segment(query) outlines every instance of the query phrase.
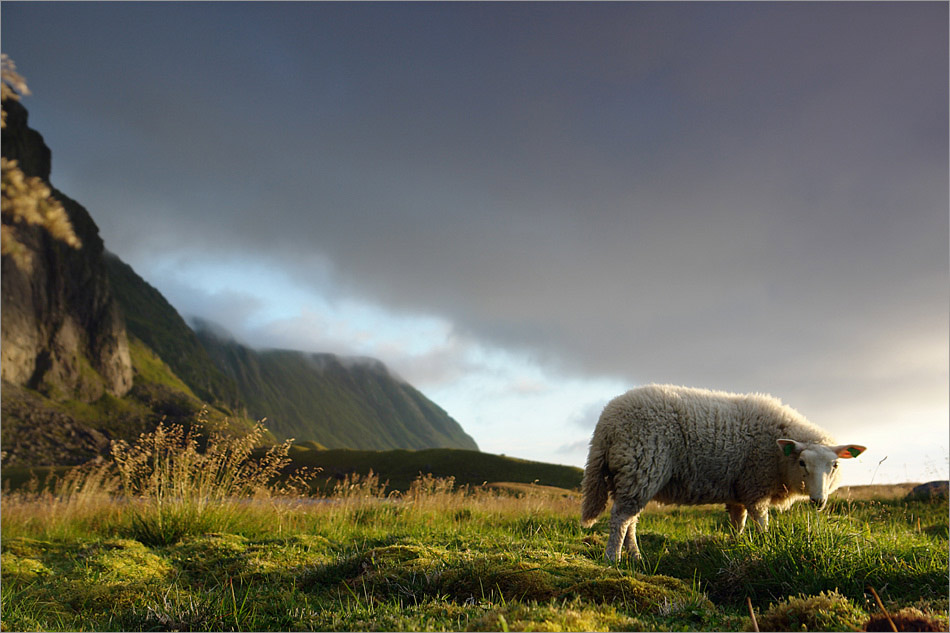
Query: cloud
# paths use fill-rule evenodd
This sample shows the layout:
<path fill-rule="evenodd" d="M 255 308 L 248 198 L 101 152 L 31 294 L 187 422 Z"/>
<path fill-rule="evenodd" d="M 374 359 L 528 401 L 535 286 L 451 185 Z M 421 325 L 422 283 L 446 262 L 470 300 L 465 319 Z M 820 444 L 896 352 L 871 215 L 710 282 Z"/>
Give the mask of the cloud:
<path fill-rule="evenodd" d="M 590 403 L 578 410 L 570 421 L 573 424 L 581 428 L 592 432 L 604 408 L 610 399 L 601 399 Z M 614 395 L 620 395 L 619 393 Z"/>
<path fill-rule="evenodd" d="M 558 454 L 574 456 L 577 453 L 586 452 L 589 446 L 589 439 L 584 439 L 562 445 L 555 450 Z"/>
<path fill-rule="evenodd" d="M 820 423 L 887 425 L 883 412 L 910 401 L 947 406 L 948 315 L 947 7 L 938 3 L 674 4 L 292 5 L 71 5 L 14 3 L 4 9 L 4 44 L 32 84 L 31 119 L 53 147 L 53 180 L 90 208 L 108 245 L 170 296 L 177 307 L 221 322 L 256 345 L 305 346 L 343 353 L 378 353 L 399 372 L 479 412 L 481 402 L 450 395 L 452 382 L 472 373 L 487 378 L 476 391 L 503 401 L 519 395 L 531 402 L 554 380 L 609 378 L 618 391 L 642 382 L 668 382 L 732 390 L 773 392 Z M 181 280 L 208 258 L 240 271 L 244 259 L 271 276 L 246 275 L 242 291 L 216 289 L 212 279 Z M 575 406 L 557 415 L 573 429 Z M 519 365 L 509 372 L 498 359 L 506 354 Z M 96 83 L 75 64 L 96 68 Z M 945 432 L 946 415 L 927 428 Z"/>

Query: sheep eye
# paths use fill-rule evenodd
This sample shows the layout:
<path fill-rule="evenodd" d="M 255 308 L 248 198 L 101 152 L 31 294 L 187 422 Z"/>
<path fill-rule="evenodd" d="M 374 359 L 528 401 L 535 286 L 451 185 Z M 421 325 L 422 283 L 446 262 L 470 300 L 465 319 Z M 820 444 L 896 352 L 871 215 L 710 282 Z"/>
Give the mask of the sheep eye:
<path fill-rule="evenodd" d="M 836 461 L 832 463 L 832 468 L 833 470 L 838 468 L 838 462 Z"/>
<path fill-rule="evenodd" d="M 805 467 L 806 465 L 803 459 L 799 461 L 800 466 Z"/>

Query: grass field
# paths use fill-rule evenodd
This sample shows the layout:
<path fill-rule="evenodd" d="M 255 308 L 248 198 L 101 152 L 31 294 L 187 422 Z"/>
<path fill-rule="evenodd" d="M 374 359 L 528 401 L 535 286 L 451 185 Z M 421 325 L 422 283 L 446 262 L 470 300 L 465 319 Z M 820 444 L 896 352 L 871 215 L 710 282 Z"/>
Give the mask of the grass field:
<path fill-rule="evenodd" d="M 517 484 L 458 488 L 450 478 L 422 477 L 403 493 L 392 494 L 374 477 L 349 476 L 325 498 L 296 496 L 290 488 L 264 484 L 239 496 L 208 481 L 248 465 L 226 450 L 216 464 L 189 450 L 135 453 L 134 446 L 119 456 L 138 466 L 123 477 L 104 468 L 62 480 L 51 489 L 5 494 L 2 507 L 2 629 L 16 630 L 751 630 L 750 603 L 761 630 L 863 630 L 872 616 L 883 617 L 869 589 L 874 588 L 893 619 L 907 625 L 911 618 L 947 631 L 948 589 L 948 503 L 872 498 L 835 500 L 821 515 L 805 505 L 774 517 L 768 534 L 732 535 L 722 508 L 651 506 L 639 522 L 643 561 L 605 564 L 606 516 L 591 530 L 579 528 L 577 494 L 552 487 Z M 279 450 L 270 463 L 252 465 L 260 483 L 281 466 Z M 204 492 L 185 499 L 187 486 Z"/>

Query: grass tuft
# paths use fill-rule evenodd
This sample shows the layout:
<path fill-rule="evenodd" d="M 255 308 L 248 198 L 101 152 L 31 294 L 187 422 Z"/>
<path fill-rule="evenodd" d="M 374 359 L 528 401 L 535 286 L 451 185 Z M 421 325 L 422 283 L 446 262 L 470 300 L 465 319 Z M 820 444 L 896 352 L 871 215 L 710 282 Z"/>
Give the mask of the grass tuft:
<path fill-rule="evenodd" d="M 233 437 L 213 432 L 203 449 L 195 426 L 186 431 L 181 425 L 160 425 L 152 432 L 142 434 L 134 446 L 120 440 L 112 444 L 112 455 L 121 483 L 121 491 L 132 509 L 130 535 L 144 543 L 155 545 L 170 545 L 189 535 L 232 528 L 243 515 L 243 499 L 269 497 L 294 491 L 291 484 L 278 483 L 281 470 L 291 462 L 287 456 L 292 440 L 273 446 L 260 459 L 252 458 L 252 453 L 265 436 L 266 430 L 260 422 L 244 437 Z"/>
<path fill-rule="evenodd" d="M 947 565 L 946 549 L 934 546 L 934 539 L 907 526 L 899 529 L 883 528 L 876 521 L 891 514 L 898 524 L 914 523 L 912 517 L 895 513 L 900 506 L 899 502 L 871 502 L 863 506 L 853 505 L 845 516 L 820 516 L 807 507 L 796 508 L 772 523 L 768 532 L 763 534 L 751 531 L 726 545 L 720 552 L 722 565 L 711 593 L 720 599 L 738 601 L 749 595 L 759 607 L 775 597 L 796 593 L 817 594 L 831 586 L 849 598 L 864 603 L 866 586 L 886 587 L 890 598 L 908 601 L 945 597 Z M 905 581 L 909 569 L 913 569 L 916 582 Z M 907 504 L 908 515 L 920 508 L 915 504 Z"/>

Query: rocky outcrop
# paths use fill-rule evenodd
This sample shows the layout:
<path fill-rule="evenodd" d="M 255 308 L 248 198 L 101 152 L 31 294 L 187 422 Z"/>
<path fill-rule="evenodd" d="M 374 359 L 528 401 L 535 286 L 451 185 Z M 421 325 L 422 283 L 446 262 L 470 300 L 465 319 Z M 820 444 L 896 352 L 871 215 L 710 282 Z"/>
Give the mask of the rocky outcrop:
<path fill-rule="evenodd" d="M 52 238 L 41 228 L 20 227 L 19 237 L 32 256 L 31 270 L 20 268 L 8 257 L 2 258 L 2 306 L 0 316 L 2 323 L 1 362 L 3 382 L 36 390 L 55 400 L 74 399 L 91 403 L 106 393 L 119 397 L 131 390 L 133 374 L 124 322 L 112 293 L 103 257 L 103 244 L 96 225 L 86 210 L 72 199 L 53 189 L 53 195 L 61 201 L 82 244 L 82 249 L 73 249 Z M 41 135 L 27 126 L 27 111 L 17 101 L 7 100 L 2 104 L 7 116 L 2 138 L 2 155 L 17 162 L 27 176 L 36 176 L 49 183 L 51 154 Z"/>
<path fill-rule="evenodd" d="M 0 442 L 4 466 L 56 466 L 81 464 L 108 453 L 111 436 L 77 419 L 72 415 L 57 408 L 55 404 L 36 393 L 7 383 L 3 389 L 2 408 L 3 424 L 0 428 Z"/>
<path fill-rule="evenodd" d="M 906 496 L 906 500 L 913 500 L 934 501 L 946 498 L 950 495 L 950 481 L 941 480 L 921 484 L 913 488 Z"/>

